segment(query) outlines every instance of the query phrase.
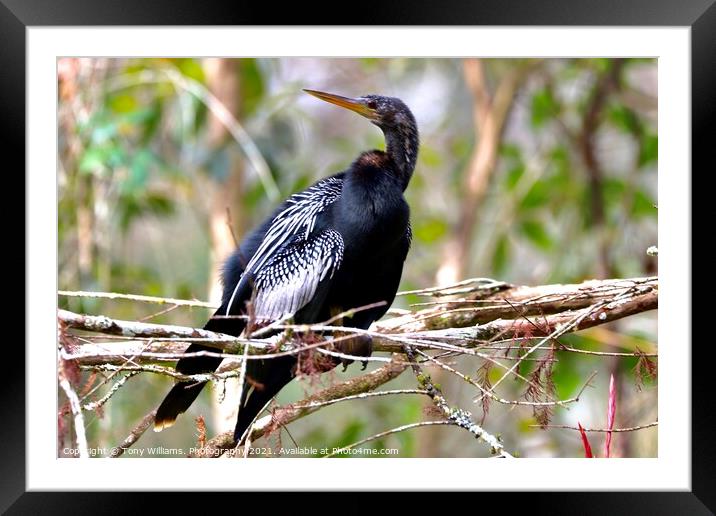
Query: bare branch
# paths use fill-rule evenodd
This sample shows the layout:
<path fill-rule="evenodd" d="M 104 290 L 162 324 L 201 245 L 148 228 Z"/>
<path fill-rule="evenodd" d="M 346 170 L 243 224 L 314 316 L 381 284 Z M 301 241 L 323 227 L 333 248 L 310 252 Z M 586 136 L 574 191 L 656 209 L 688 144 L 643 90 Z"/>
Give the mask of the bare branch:
<path fill-rule="evenodd" d="M 120 456 L 140 438 L 147 429 L 153 422 L 156 414 L 156 410 L 151 410 L 142 420 L 130 433 L 121 444 L 111 450 L 110 458 L 117 458 Z"/>
<path fill-rule="evenodd" d="M 82 409 L 88 411 L 96 410 L 106 403 L 115 392 L 130 378 L 135 375 L 139 373 L 139 371 L 131 371 L 123 377 L 113 385 L 111 389 L 101 398 L 99 400 L 82 405 Z"/>
<path fill-rule="evenodd" d="M 658 302 L 658 279 L 654 277 L 643 278 L 599 280 L 587 281 L 580 284 L 557 284 L 532 287 L 520 286 L 485 293 L 479 286 L 467 289 L 465 297 L 440 303 L 431 308 L 399 317 L 391 318 L 376 325 L 377 331 L 386 333 L 397 332 L 405 333 L 472 326 L 487 322 L 492 322 L 504 328 L 506 324 L 503 319 L 515 319 L 521 316 L 558 314 L 591 306 L 597 301 L 614 298 L 627 292 L 633 292 L 640 301 L 621 317 L 657 308 Z M 611 315 L 605 314 L 613 321 L 619 313 Z M 477 299 L 482 303 L 474 303 Z M 487 306 L 483 303 L 492 302 Z"/>
<path fill-rule="evenodd" d="M 434 405 L 439 408 L 449 422 L 467 430 L 477 438 L 483 440 L 491 446 L 491 452 L 501 457 L 510 458 L 514 457 L 507 452 L 501 442 L 494 436 L 483 429 L 476 423 L 472 419 L 471 413 L 462 409 L 450 407 L 439 388 L 432 382 L 429 376 L 424 374 L 415 359 L 413 351 L 410 346 L 405 346 L 405 350 L 419 384 L 427 391 L 428 395 L 433 401 Z"/>
<path fill-rule="evenodd" d="M 212 308 L 217 309 L 218 305 L 207 302 L 195 300 L 188 300 L 168 298 L 140 295 L 105 292 L 71 291 L 58 291 L 58 296 L 71 297 L 104 298 L 107 299 L 119 299 L 160 304 L 168 304 L 178 306 L 186 306 Z"/>
<path fill-rule="evenodd" d="M 658 421 L 650 423 L 633 427 L 622 428 L 608 429 L 592 429 L 582 428 L 583 431 L 588 432 L 599 432 L 603 433 L 612 432 L 631 432 L 658 426 Z M 581 428 L 567 425 L 529 425 L 530 427 L 547 428 L 552 428 L 571 429 L 579 431 Z"/>
<path fill-rule="evenodd" d="M 252 442 L 266 434 L 314 412 L 331 400 L 335 401 L 371 391 L 399 376 L 407 368 L 407 363 L 398 355 L 393 355 L 394 360 L 390 363 L 371 372 L 328 387 L 301 401 L 274 409 L 271 414 L 256 421 L 251 427 L 249 437 Z M 225 432 L 208 441 L 205 447 L 191 454 L 192 457 L 215 457 L 234 447 L 233 432 Z"/>
<path fill-rule="evenodd" d="M 442 420 L 436 421 L 428 421 L 404 425 L 387 431 L 381 432 L 359 441 L 336 450 L 331 453 L 324 456 L 324 458 L 328 458 L 342 454 L 356 447 L 377 439 L 393 434 L 415 428 L 439 425 L 456 425 L 456 423 L 452 421 Z"/>
<path fill-rule="evenodd" d="M 258 419 L 250 429 L 249 443 L 325 406 L 339 402 L 400 393 L 427 394 L 447 418 L 446 424 L 457 425 L 486 440 L 500 456 L 510 457 L 498 439 L 476 424 L 469 412 L 451 406 L 439 390 L 421 371 L 414 354 L 458 376 L 480 390 L 482 396 L 504 404 L 539 406 L 564 406 L 578 400 L 582 392 L 570 400 L 517 401 L 503 399 L 493 391 L 510 374 L 530 383 L 517 372 L 517 365 L 545 344 L 566 333 L 592 327 L 658 307 L 658 278 L 641 278 L 592 281 L 574 285 L 515 286 L 479 277 L 446 287 L 410 292 L 438 299 L 423 310 L 401 314 L 375 324 L 368 330 L 333 325 L 335 318 L 320 324 L 285 324 L 280 320 L 271 326 L 271 330 L 288 330 L 282 334 L 268 338 L 242 339 L 201 329 L 118 320 L 102 316 L 83 315 L 59 309 L 58 318 L 64 329 L 80 330 L 68 345 L 60 349 L 60 358 L 73 360 L 83 369 L 130 373 L 115 384 L 101 399 L 85 405 L 84 409 L 94 409 L 105 403 L 131 375 L 144 372 L 166 375 L 183 381 L 212 381 L 241 376 L 242 365 L 248 360 L 294 354 L 314 347 L 322 353 L 354 359 L 363 359 L 335 352 L 332 344 L 362 334 L 372 336 L 374 350 L 393 353 L 389 363 L 372 372 L 324 389 L 302 401 L 274 409 L 271 414 Z M 179 359 L 190 342 L 200 342 L 216 349 L 195 354 L 228 358 L 216 372 L 196 375 L 186 375 L 153 362 Z M 441 355 L 474 355 L 505 370 L 504 376 L 488 389 L 438 359 Z M 402 373 L 408 364 L 403 355 L 407 348 L 418 380 L 423 379 L 420 389 L 370 392 Z M 206 446 L 189 454 L 198 457 L 219 456 L 234 445 L 232 432 L 227 432 L 207 441 Z M 489 350 L 510 351 L 510 342 L 541 339 L 518 358 L 491 356 Z M 150 423 L 150 413 L 116 450 L 118 456 L 138 439 Z M 391 433 L 423 425 L 417 424 L 386 431 L 359 442 L 355 446 Z M 315 343 L 316 333 L 336 336 Z M 558 344 L 557 350 L 583 352 Z M 314 335 L 308 343 L 302 343 L 303 335 Z M 510 367 L 500 361 L 510 359 L 516 362 Z M 171 306 L 180 306 L 182 300 L 170 300 Z M 440 351 L 436 357 L 426 354 L 427 350 Z M 130 296 L 136 300 L 147 301 L 146 296 Z M 373 361 L 385 362 L 387 358 L 376 356 Z M 361 308 L 340 315 L 347 317 Z M 589 352 L 611 356 L 615 353 Z M 96 342 L 101 334 L 106 342 Z"/>

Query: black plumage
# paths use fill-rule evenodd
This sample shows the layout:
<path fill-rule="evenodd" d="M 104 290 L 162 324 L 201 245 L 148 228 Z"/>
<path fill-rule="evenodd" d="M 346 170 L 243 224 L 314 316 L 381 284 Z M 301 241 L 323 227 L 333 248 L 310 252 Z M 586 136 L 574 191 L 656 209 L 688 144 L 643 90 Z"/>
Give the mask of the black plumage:
<path fill-rule="evenodd" d="M 224 289 L 221 306 L 204 328 L 238 337 L 245 329 L 246 319 L 215 317 L 230 315 L 245 315 L 250 301 L 251 316 L 258 322 L 268 322 L 292 316 L 296 323 L 317 323 L 350 309 L 383 302 L 381 306 L 360 311 L 342 322 L 344 326 L 367 329 L 371 323 L 384 315 L 395 296 L 411 241 L 408 205 L 403 195 L 415 168 L 419 143 L 415 117 L 400 99 L 373 95 L 352 99 L 316 91 L 305 90 L 318 98 L 357 112 L 382 129 L 386 140 L 386 152 L 375 150 L 362 153 L 347 170 L 321 180 L 284 201 L 270 217 L 247 237 L 225 264 L 223 275 Z M 247 383 L 243 390 L 234 437 L 239 443 L 254 419 L 274 396 L 295 376 L 297 360 L 293 355 L 277 358 L 247 361 Z M 155 419 L 155 431 L 170 425 L 195 400 L 205 383 L 179 382 L 170 391 L 158 409 Z M 187 357 L 178 361 L 176 370 L 185 374 L 207 373 L 217 369 L 223 359 L 212 357 Z M 338 350 L 355 356 L 368 356 L 372 353 L 370 338 L 360 337 L 339 343 Z M 186 352 L 211 351 L 209 347 L 193 343 Z M 328 367 L 340 364 L 336 358 Z"/>

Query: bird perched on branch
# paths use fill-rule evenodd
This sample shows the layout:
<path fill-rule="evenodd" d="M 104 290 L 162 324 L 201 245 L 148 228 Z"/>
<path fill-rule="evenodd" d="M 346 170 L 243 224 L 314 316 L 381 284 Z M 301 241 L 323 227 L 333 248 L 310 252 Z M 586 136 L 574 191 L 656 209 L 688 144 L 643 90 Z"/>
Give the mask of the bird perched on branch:
<path fill-rule="evenodd" d="M 341 321 L 344 326 L 365 329 L 385 314 L 396 294 L 411 241 L 409 210 L 404 195 L 416 165 L 419 143 L 416 120 L 410 110 L 400 99 L 375 95 L 352 98 L 311 90 L 303 90 L 316 97 L 364 116 L 384 132 L 386 151 L 374 150 L 361 153 L 347 170 L 321 180 L 284 201 L 271 216 L 248 236 L 226 262 L 223 272 L 224 289 L 221 306 L 205 326 L 207 330 L 238 336 L 245 330 L 246 318 L 225 318 L 249 313 L 255 321 L 266 322 L 292 317 L 297 324 L 318 323 L 351 309 L 375 305 Z M 291 356 L 248 360 L 234 437 L 237 444 L 242 442 L 252 422 L 271 400 L 296 375 L 297 357 Z M 180 381 L 170 391 L 157 410 L 154 430 L 158 431 L 173 424 L 178 415 L 186 411 L 207 382 Z M 188 375 L 215 371 L 223 360 L 219 357 L 196 356 L 179 359 L 175 370 Z M 336 343 L 337 350 L 346 355 L 366 357 L 372 353 L 372 340 L 364 335 Z M 186 352 L 213 351 L 208 345 L 191 344 Z M 341 363 L 333 358 L 327 370 Z"/>

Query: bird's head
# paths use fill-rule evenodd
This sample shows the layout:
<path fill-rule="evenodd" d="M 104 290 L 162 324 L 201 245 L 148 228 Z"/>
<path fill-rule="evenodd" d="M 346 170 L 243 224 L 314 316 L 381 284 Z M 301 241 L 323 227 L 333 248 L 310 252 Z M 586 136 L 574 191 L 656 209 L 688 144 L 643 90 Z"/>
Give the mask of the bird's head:
<path fill-rule="evenodd" d="M 340 106 L 360 114 L 385 131 L 395 129 L 402 130 L 414 128 L 416 124 L 414 117 L 408 107 L 398 98 L 376 95 L 367 95 L 355 98 L 350 98 L 314 90 L 304 89 L 305 92 L 327 102 Z"/>

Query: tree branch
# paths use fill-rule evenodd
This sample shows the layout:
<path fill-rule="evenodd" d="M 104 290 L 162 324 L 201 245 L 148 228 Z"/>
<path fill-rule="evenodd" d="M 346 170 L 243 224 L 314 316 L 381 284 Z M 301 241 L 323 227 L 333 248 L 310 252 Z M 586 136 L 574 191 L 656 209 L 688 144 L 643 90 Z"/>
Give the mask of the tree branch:
<path fill-rule="evenodd" d="M 635 278 L 634 279 L 589 281 L 579 284 L 536 286 L 513 286 L 486 293 L 477 286 L 461 288 L 462 298 L 437 303 L 429 308 L 376 323 L 367 331 L 323 325 L 277 325 L 276 328 L 288 328 L 298 333 L 339 330 L 351 334 L 368 334 L 374 338 L 374 350 L 400 353 L 407 338 L 418 347 L 458 350 L 476 348 L 495 339 L 517 339 L 527 337 L 546 337 L 579 315 L 579 311 L 592 308 L 599 302 L 603 306 L 570 330 L 581 330 L 658 308 L 658 278 Z M 241 339 L 200 329 L 117 320 L 101 316 L 82 315 L 59 309 L 58 317 L 67 327 L 111 335 L 121 335 L 131 340 L 97 343 L 86 341 L 77 346 L 67 358 L 76 359 L 81 365 L 120 364 L 133 355 L 137 363 L 158 361 L 157 353 L 169 353 L 167 360 L 175 360 L 190 342 L 200 342 L 227 354 L 236 354 L 248 344 L 250 356 L 266 354 L 275 344 L 275 339 Z M 442 289 L 431 293 L 439 296 Z M 135 340 L 148 339 L 149 343 Z"/>
<path fill-rule="evenodd" d="M 89 316 L 58 310 L 61 331 L 79 330 L 82 335 L 74 334 L 60 350 L 62 360 L 74 360 L 81 368 L 110 371 L 145 371 L 172 376 L 182 380 L 205 381 L 240 375 L 241 364 L 251 359 L 297 353 L 311 347 L 323 352 L 333 344 L 331 340 L 303 344 L 300 337 L 307 334 L 341 332 L 333 341 L 357 334 L 367 334 L 373 337 L 374 350 L 393 353 L 389 363 L 369 373 L 326 388 L 299 402 L 279 407 L 255 422 L 250 431 L 250 442 L 313 412 L 326 405 L 347 400 L 387 394 L 370 392 L 401 374 L 409 364 L 403 354 L 407 349 L 421 386 L 415 392 L 429 395 L 449 421 L 486 440 L 497 454 L 508 456 L 497 439 L 476 424 L 468 412 L 450 406 L 444 396 L 420 370 L 412 350 L 443 368 L 453 369 L 423 352 L 435 349 L 444 353 L 475 355 L 506 370 L 503 378 L 510 374 L 517 375 L 516 365 L 546 342 L 553 342 L 560 335 L 599 325 L 658 307 L 658 278 L 633 278 L 593 281 L 570 285 L 516 286 L 484 279 L 467 280 L 452 286 L 411 292 L 437 300 L 419 305 L 428 307 L 376 323 L 368 331 L 331 325 L 331 321 L 313 325 L 275 324 L 273 329 L 290 331 L 267 339 L 242 339 L 200 329 L 117 320 L 102 316 Z M 153 362 L 178 359 L 188 343 L 198 341 L 216 349 L 215 355 L 232 357 L 214 373 L 201 375 L 184 375 Z M 541 338 L 510 368 L 483 352 L 506 340 L 529 340 Z M 233 447 L 233 434 L 228 432 L 212 438 L 201 448 L 189 454 L 195 457 L 216 457 Z M 153 417 L 151 412 L 115 451 L 117 456 L 139 439 Z M 483 396 L 511 403 L 496 396 L 494 390 L 500 382 L 496 382 L 490 389 L 481 389 Z M 569 401 L 524 402 L 535 405 L 562 405 Z M 121 386 L 119 382 L 101 402 L 105 401 Z M 98 335 L 105 342 L 96 342 Z"/>
<path fill-rule="evenodd" d="M 473 421 L 471 413 L 462 409 L 451 407 L 448 403 L 438 386 L 434 384 L 429 376 L 425 375 L 415 359 L 413 350 L 411 346 L 405 346 L 405 351 L 420 386 L 426 390 L 433 403 L 443 414 L 447 421 L 472 433 L 476 438 L 481 439 L 490 445 L 492 453 L 505 458 L 514 458 L 504 448 L 501 442 L 494 436 L 486 431 Z"/>
<path fill-rule="evenodd" d="M 394 354 L 390 363 L 371 372 L 328 387 L 301 401 L 274 409 L 271 414 L 257 420 L 251 428 L 248 440 L 253 441 L 300 418 L 304 417 L 314 412 L 331 401 L 335 401 L 371 391 L 390 381 L 400 375 L 408 365 L 401 355 Z M 225 432 L 208 441 L 204 447 L 190 454 L 191 457 L 215 457 L 234 447 L 233 432 Z"/>

